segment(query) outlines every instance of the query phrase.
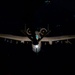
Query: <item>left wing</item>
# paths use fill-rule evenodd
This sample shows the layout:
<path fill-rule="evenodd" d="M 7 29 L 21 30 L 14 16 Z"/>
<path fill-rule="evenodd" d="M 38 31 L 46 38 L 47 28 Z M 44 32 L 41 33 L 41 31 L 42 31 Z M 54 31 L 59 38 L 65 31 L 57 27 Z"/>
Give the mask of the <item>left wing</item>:
<path fill-rule="evenodd" d="M 41 39 L 41 42 L 51 42 L 52 43 L 54 41 L 66 40 L 71 39 L 75 39 L 75 35 L 63 35 L 65 36 L 61 36 L 49 37 L 43 37 L 45 38 Z"/>
<path fill-rule="evenodd" d="M 11 35 L 7 34 L 0 34 L 0 38 L 4 38 L 14 40 L 21 41 L 22 42 L 27 41 L 31 41 L 28 37 L 18 36 Z"/>

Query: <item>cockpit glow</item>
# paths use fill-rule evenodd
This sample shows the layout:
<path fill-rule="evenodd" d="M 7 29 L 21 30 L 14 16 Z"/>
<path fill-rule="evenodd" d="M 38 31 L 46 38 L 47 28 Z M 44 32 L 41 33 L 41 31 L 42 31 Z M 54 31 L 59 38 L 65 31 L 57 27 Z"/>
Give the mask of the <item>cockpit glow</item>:
<path fill-rule="evenodd" d="M 38 36 L 37 34 L 36 37 L 37 41 L 39 37 Z"/>

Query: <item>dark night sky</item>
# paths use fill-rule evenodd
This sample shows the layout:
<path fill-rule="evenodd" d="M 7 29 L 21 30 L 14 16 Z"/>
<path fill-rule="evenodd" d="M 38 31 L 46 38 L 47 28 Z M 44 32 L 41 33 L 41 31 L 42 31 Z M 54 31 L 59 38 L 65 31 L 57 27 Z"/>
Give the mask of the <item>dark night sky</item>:
<path fill-rule="evenodd" d="M 0 31 L 5 32 L 12 32 L 12 33 L 20 31 L 22 29 L 23 29 L 25 23 L 29 26 L 33 27 L 46 26 L 48 24 L 50 24 L 50 27 L 54 27 L 59 24 L 63 26 L 64 27 L 65 25 L 65 30 L 68 26 L 68 28 L 70 27 L 72 29 L 75 23 L 74 20 L 75 22 L 75 17 L 72 16 L 75 14 L 75 4 L 74 6 L 75 1 L 73 0 L 51 0 L 51 3 L 49 4 L 46 3 L 42 0 L 40 1 L 36 0 L 32 0 L 34 1 L 29 1 L 21 2 L 23 1 L 13 2 L 15 1 L 11 2 L 13 1 L 8 2 L 6 1 L 7 2 L 2 2 L 0 6 L 1 6 L 0 9 Z"/>

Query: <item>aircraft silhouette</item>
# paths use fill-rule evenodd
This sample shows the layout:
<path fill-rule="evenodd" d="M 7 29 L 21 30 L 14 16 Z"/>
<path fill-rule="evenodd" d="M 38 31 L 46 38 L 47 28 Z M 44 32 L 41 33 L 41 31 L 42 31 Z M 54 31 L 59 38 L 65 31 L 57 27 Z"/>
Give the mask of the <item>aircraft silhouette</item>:
<path fill-rule="evenodd" d="M 51 37 L 46 37 L 46 34 L 47 36 L 50 32 L 50 30 L 45 28 L 41 28 L 40 31 L 33 29 L 35 30 L 32 29 L 31 31 L 30 28 L 26 28 L 26 27 L 25 25 L 25 30 L 21 30 L 23 31 L 21 32 L 27 36 L 18 36 L 7 34 L 0 34 L 0 38 L 11 39 L 12 40 L 21 41 L 21 43 L 24 43 L 25 41 L 29 42 L 28 41 L 32 42 L 32 50 L 37 53 L 41 50 L 41 42 L 47 42 L 51 45 L 53 44 L 51 43 L 55 41 L 59 41 L 62 40 L 60 41 L 64 40 L 75 39 L 75 35 L 67 35 L 57 36 L 53 37 L 55 36 Z M 49 27 L 48 26 L 48 28 L 49 28 Z M 68 43 L 69 43 L 69 42 L 68 41 Z"/>

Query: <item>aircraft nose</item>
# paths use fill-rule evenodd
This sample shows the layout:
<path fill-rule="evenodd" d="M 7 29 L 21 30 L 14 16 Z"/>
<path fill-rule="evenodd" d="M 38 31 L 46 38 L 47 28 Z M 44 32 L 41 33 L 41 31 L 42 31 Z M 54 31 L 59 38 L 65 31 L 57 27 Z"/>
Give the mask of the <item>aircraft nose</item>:
<path fill-rule="evenodd" d="M 40 46 L 38 45 L 32 45 L 33 51 L 36 53 L 40 52 Z"/>

